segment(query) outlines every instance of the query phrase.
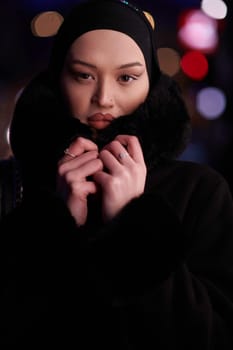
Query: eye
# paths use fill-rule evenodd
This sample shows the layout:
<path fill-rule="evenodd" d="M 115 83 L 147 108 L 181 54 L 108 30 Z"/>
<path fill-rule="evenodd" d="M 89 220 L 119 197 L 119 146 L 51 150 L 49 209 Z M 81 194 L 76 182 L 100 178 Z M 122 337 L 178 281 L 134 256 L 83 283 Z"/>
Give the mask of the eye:
<path fill-rule="evenodd" d="M 72 78 L 73 79 L 77 81 L 78 82 L 83 82 L 88 81 L 92 79 L 94 80 L 94 76 L 91 74 L 84 71 L 73 69 L 69 67 L 67 71 L 68 71 L 68 73 Z"/>
<path fill-rule="evenodd" d="M 119 82 L 120 81 L 124 83 L 126 83 L 130 82 L 137 79 L 136 78 L 136 77 L 130 75 L 124 74 L 125 75 L 121 75 L 119 78 Z"/>
<path fill-rule="evenodd" d="M 91 74 L 81 72 L 77 72 L 74 74 L 76 79 L 79 80 L 86 80 L 94 78 L 90 75 Z"/>

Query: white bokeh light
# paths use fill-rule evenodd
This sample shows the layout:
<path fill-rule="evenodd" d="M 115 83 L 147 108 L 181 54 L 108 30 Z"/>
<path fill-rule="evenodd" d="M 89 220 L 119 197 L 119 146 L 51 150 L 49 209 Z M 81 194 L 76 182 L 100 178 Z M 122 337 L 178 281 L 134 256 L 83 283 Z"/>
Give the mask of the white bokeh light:
<path fill-rule="evenodd" d="M 227 13 L 227 6 L 224 1 L 220 0 L 202 0 L 201 5 L 201 9 L 209 16 L 216 19 L 223 19 L 226 17 Z"/>

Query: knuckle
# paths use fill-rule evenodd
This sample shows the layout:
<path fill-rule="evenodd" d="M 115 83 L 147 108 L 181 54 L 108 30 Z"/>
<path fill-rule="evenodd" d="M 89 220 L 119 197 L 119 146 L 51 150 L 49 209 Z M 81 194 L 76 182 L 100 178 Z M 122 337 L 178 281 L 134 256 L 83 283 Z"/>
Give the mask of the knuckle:
<path fill-rule="evenodd" d="M 59 176 L 63 176 L 66 170 L 66 163 L 64 162 L 60 162 L 58 165 L 57 171 Z"/>

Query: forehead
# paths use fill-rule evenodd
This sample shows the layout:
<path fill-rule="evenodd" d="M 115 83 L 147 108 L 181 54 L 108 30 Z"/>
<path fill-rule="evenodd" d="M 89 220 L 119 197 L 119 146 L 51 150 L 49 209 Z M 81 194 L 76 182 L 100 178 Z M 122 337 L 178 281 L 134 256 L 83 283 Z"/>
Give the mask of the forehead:
<path fill-rule="evenodd" d="M 144 64 L 144 57 L 142 52 L 140 48 L 136 42 L 129 36 L 121 32 L 113 30 L 105 29 L 97 29 L 99 30 L 94 30 L 84 33 L 73 42 L 69 50 L 69 55 L 74 56 L 78 54 L 83 56 L 90 55 L 94 56 L 98 53 L 102 53 L 104 55 L 111 55 L 115 57 L 122 57 L 122 59 L 130 59 L 135 58 L 140 59 Z"/>

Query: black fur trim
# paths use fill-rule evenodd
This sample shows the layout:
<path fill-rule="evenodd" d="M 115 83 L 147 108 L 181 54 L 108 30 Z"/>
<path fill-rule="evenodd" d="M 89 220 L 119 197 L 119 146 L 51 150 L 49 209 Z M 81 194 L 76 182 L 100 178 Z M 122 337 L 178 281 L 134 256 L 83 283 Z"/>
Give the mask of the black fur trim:
<path fill-rule="evenodd" d="M 155 84 L 145 102 L 131 115 L 119 117 L 112 122 L 109 127 L 100 131 L 94 136 L 90 128 L 71 116 L 67 114 L 58 91 L 50 81 L 48 74 L 44 72 L 34 78 L 24 90 L 17 102 L 11 126 L 10 137 L 13 152 L 22 164 L 24 180 L 29 181 L 32 171 L 38 174 L 38 179 L 43 182 L 43 175 L 46 182 L 51 169 L 54 176 L 57 162 L 73 138 L 81 136 L 94 140 L 100 148 L 114 139 L 116 135 L 121 134 L 137 135 L 142 146 L 145 159 L 148 168 L 152 167 L 165 159 L 170 159 L 178 156 L 186 146 L 191 134 L 190 119 L 178 85 L 173 79 L 163 74 Z M 43 170 L 40 168 L 44 165 Z"/>

